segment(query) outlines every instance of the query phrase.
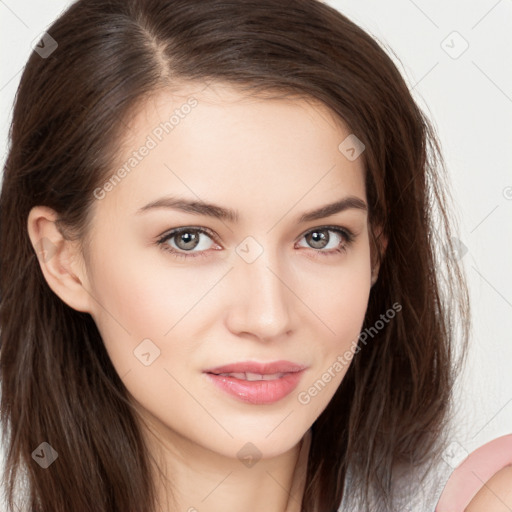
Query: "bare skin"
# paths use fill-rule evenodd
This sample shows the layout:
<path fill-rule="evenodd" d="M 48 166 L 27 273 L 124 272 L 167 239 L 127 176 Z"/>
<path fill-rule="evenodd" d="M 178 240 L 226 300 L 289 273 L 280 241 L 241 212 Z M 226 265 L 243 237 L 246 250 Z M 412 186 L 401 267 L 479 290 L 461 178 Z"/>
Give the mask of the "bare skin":
<path fill-rule="evenodd" d="M 329 382 L 306 403 L 298 401 L 298 393 L 307 391 L 357 339 L 366 312 L 372 277 L 367 209 L 351 206 L 328 216 L 300 222 L 301 214 L 348 197 L 366 204 L 363 159 L 348 160 L 337 147 L 351 133 L 323 107 L 297 99 L 246 98 L 229 87 L 189 88 L 180 95 L 164 91 L 144 103 L 132 119 L 113 173 L 148 141 L 147 137 L 192 95 L 199 103 L 135 165 L 115 186 L 105 186 L 95 202 L 87 252 L 62 237 L 55 224 L 55 211 L 35 206 L 28 219 L 29 234 L 35 246 L 44 237 L 56 246 L 56 255 L 40 265 L 52 290 L 72 308 L 90 313 L 98 327 L 113 364 L 132 396 L 151 453 L 170 482 L 156 481 L 161 511 L 232 512 L 236 511 L 299 512 L 304 477 L 298 460 L 302 439 L 331 399 L 349 367 L 347 363 L 333 373 Z M 254 405 L 232 396 L 212 384 L 203 370 L 230 363 L 249 360 L 259 362 L 287 360 L 306 367 L 296 390 L 274 403 Z M 239 222 L 162 207 L 143 208 L 169 195 L 216 204 L 239 212 Z M 187 253 L 176 237 L 161 241 L 172 228 L 193 226 L 207 229 L 191 252 L 204 256 L 178 257 L 168 249 Z M 134 355 L 143 340 L 151 340 L 144 353 L 159 354 L 148 366 Z M 238 453 L 245 446 L 254 446 L 257 462 L 248 468 Z M 325 247 L 314 245 L 309 234 L 315 228 L 325 236 Z M 319 228 L 328 225 L 353 233 L 350 243 L 343 233 Z M 243 255 L 259 255 L 249 263 Z"/>
<path fill-rule="evenodd" d="M 483 485 L 479 492 L 475 495 L 464 512 L 510 512 L 512 509 L 512 465 L 509 465 L 499 471 Z"/>

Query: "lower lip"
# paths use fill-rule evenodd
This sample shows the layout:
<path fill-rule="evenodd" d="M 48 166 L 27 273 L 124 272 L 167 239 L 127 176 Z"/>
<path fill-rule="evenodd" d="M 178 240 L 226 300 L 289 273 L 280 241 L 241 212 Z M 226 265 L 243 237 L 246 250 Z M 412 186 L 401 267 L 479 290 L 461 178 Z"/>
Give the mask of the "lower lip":
<path fill-rule="evenodd" d="M 209 373 L 206 374 L 211 381 L 222 390 L 245 402 L 258 405 L 265 404 L 270 404 L 279 401 L 291 393 L 298 385 L 304 370 L 296 372 L 288 373 L 280 378 L 272 380 L 247 381 L 231 377 L 217 375 Z"/>

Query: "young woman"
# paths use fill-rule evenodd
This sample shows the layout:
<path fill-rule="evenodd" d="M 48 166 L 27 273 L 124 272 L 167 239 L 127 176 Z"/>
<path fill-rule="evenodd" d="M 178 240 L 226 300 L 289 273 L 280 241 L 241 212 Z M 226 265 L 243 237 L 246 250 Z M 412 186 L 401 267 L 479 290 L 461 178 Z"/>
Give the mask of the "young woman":
<path fill-rule="evenodd" d="M 440 455 L 445 447 L 452 385 L 459 365 L 453 345 L 456 327 L 464 349 L 467 332 L 467 294 L 452 251 L 441 157 L 433 128 L 414 102 L 393 62 L 373 39 L 337 11 L 320 2 L 159 0 L 78 0 L 48 30 L 24 70 L 14 108 L 10 146 L 0 199 L 0 247 L 1 407 L 6 459 L 4 475 L 8 510 L 100 512 L 248 511 L 433 510 L 448 474 Z"/>

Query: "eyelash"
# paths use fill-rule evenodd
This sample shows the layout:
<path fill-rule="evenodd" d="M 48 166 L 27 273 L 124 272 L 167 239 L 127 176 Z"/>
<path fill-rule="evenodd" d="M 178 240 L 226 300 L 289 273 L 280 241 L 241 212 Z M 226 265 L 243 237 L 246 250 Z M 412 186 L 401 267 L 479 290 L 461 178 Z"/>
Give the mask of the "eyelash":
<path fill-rule="evenodd" d="M 165 251 L 171 253 L 172 257 L 187 259 L 201 257 L 207 257 L 208 255 L 206 250 L 194 253 L 178 251 L 170 247 L 166 242 L 171 239 L 185 232 L 191 231 L 207 235 L 215 242 L 215 236 L 211 231 L 204 228 L 189 226 L 187 227 L 177 228 L 170 231 L 157 240 L 157 244 Z M 321 249 L 310 248 L 316 256 L 322 257 L 331 256 L 346 252 L 347 248 L 351 245 L 355 237 L 353 233 L 348 229 L 337 226 L 328 225 L 313 228 L 302 235 L 301 239 L 310 234 L 316 231 L 332 231 L 341 236 L 343 240 L 340 247 L 326 251 Z"/>

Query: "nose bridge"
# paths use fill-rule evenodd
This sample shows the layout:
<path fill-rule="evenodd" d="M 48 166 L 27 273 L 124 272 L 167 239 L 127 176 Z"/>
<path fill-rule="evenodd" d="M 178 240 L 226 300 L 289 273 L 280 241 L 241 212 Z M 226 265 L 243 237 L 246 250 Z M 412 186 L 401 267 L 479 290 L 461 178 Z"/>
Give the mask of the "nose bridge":
<path fill-rule="evenodd" d="M 286 267 L 279 255 L 278 248 L 262 241 L 257 241 L 251 237 L 247 237 L 237 248 L 238 257 L 235 264 L 234 278 L 237 282 L 236 287 L 236 296 L 233 301 L 231 315 L 232 327 L 239 331 L 250 332 L 262 338 L 270 338 L 287 332 L 290 327 L 291 299 L 293 295 L 287 286 Z"/>

